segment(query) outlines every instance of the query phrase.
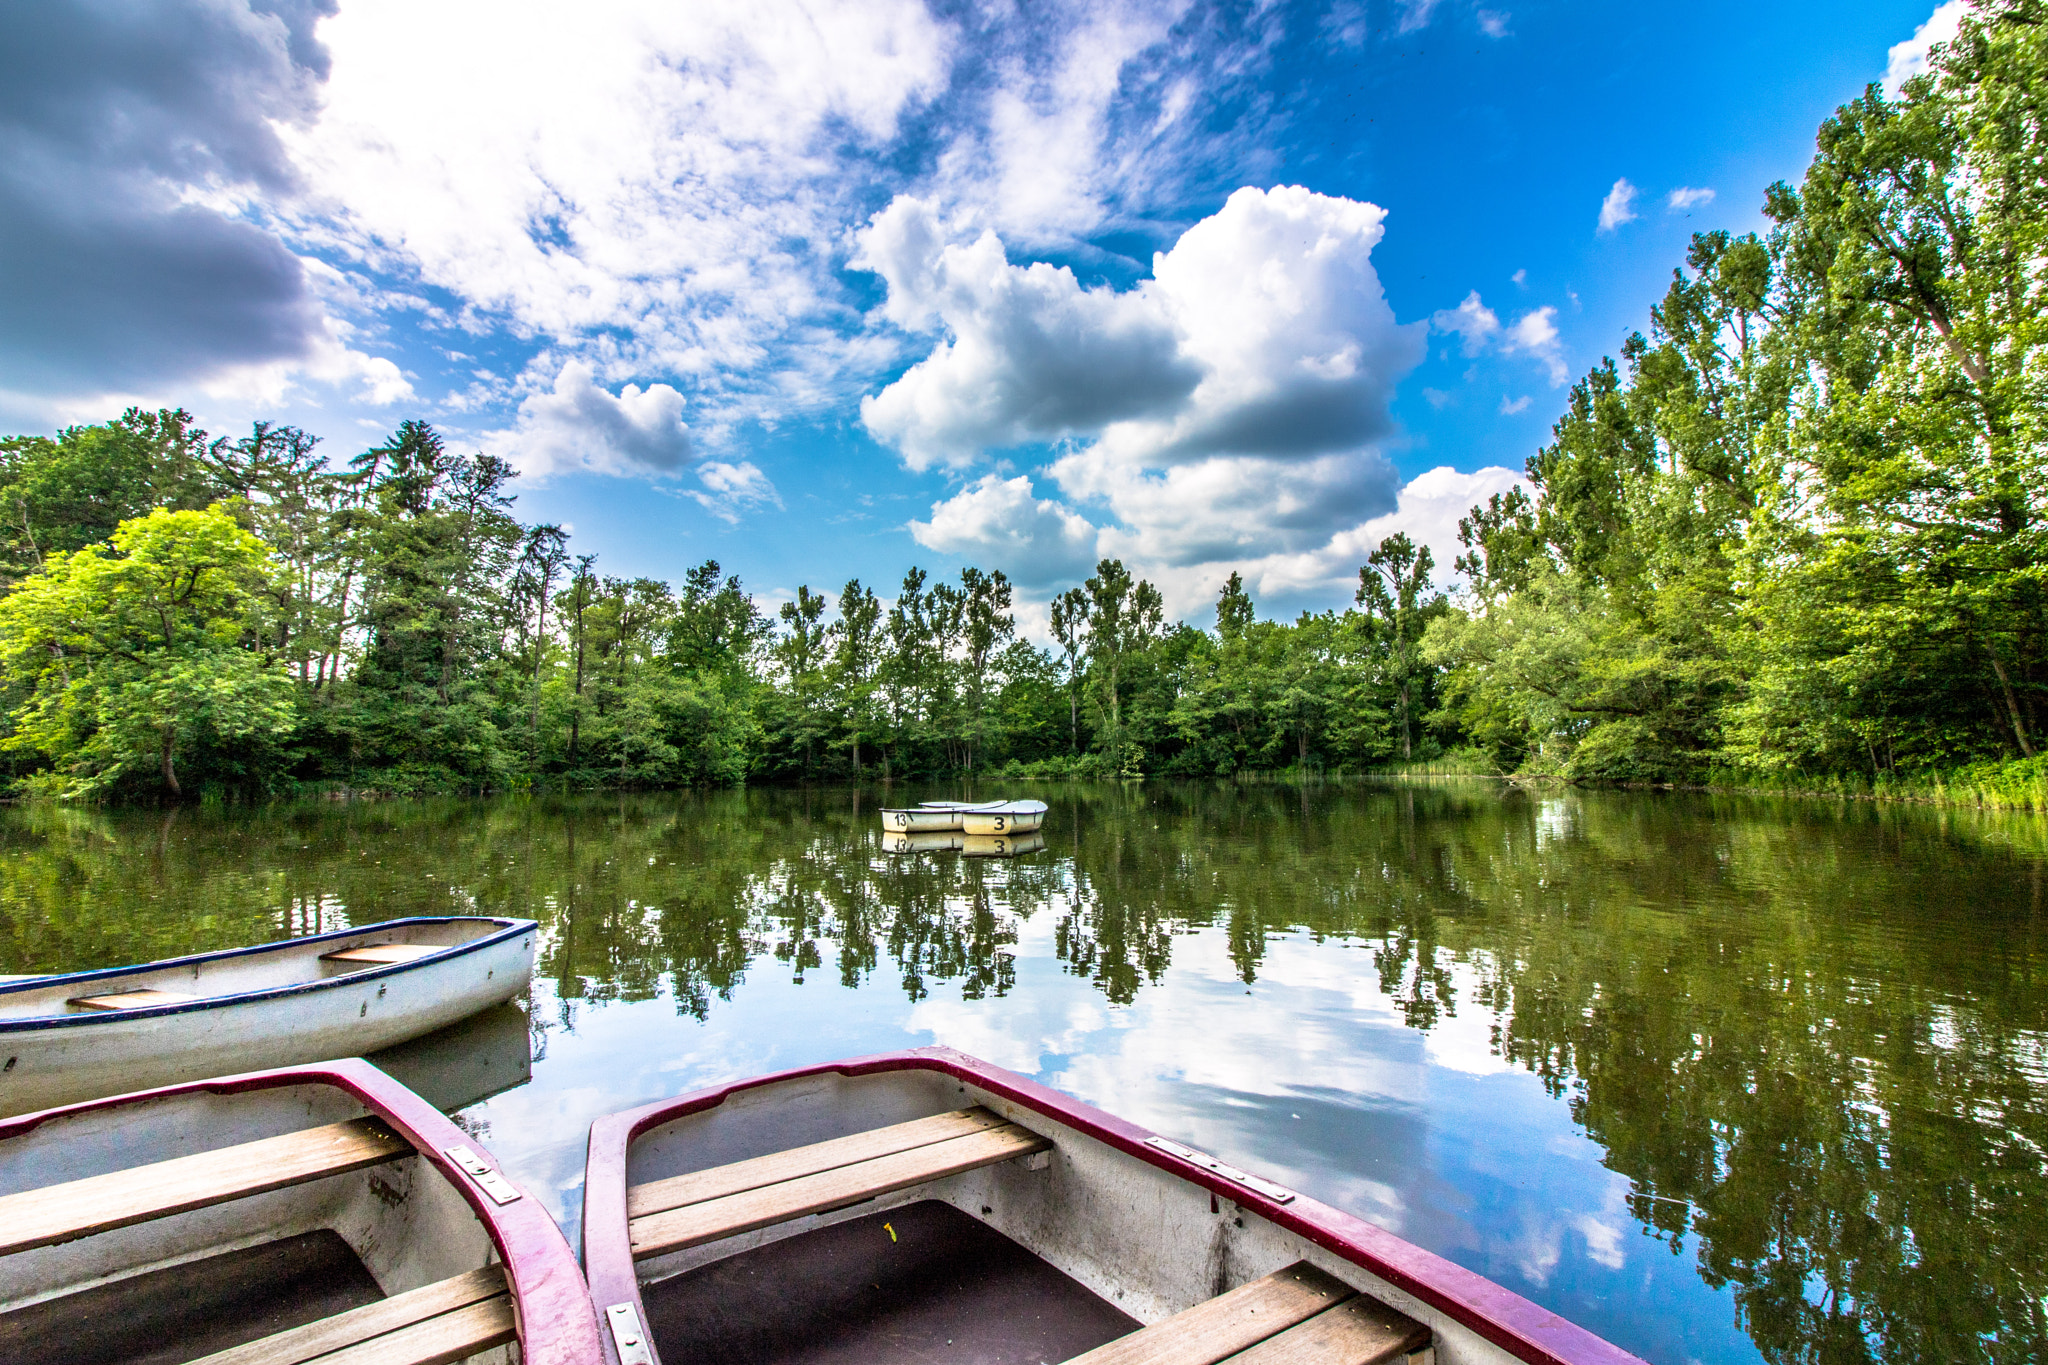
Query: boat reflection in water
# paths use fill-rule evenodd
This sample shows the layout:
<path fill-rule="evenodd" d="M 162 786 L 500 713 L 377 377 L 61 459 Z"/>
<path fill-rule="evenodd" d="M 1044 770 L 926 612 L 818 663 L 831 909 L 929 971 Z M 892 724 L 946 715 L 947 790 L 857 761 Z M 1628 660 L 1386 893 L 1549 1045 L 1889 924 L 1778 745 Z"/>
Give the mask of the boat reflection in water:
<path fill-rule="evenodd" d="M 971 857 L 1016 857 L 1042 850 L 1046 844 L 1041 834 L 1004 835 L 964 834 L 958 831 L 901 833 L 885 831 L 882 837 L 882 851 L 894 854 L 930 853 L 957 851 Z"/>
<path fill-rule="evenodd" d="M 455 1113 L 529 1081 L 532 1074 L 532 1053 L 527 1012 L 519 1006 L 507 1002 L 432 1033 L 371 1054 L 369 1061 L 445 1113 Z"/>
<path fill-rule="evenodd" d="M 971 833 L 962 835 L 960 846 L 962 852 L 969 857 L 1015 857 L 1039 851 L 1045 847 L 1045 838 L 1040 834 L 1034 832 L 1020 835 L 976 834 Z"/>

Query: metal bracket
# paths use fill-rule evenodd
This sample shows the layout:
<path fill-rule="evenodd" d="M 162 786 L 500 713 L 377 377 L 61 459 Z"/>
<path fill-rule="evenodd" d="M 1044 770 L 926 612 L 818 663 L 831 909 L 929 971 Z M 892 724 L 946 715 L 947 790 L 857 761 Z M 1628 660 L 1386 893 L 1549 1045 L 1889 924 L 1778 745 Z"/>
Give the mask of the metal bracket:
<path fill-rule="evenodd" d="M 472 1149 L 463 1144 L 446 1148 L 444 1153 L 470 1176 L 475 1183 L 498 1204 L 508 1204 L 521 1197 L 521 1192 Z"/>
<path fill-rule="evenodd" d="M 1207 1170 L 1280 1204 L 1286 1204 L 1297 1197 L 1295 1192 L 1285 1187 L 1234 1167 L 1198 1150 L 1167 1139 L 1155 1136 L 1147 1139 L 1145 1144 Z"/>
<path fill-rule="evenodd" d="M 609 1306 L 605 1315 L 621 1365 L 655 1365 L 654 1357 L 634 1306 L 629 1301 Z"/>

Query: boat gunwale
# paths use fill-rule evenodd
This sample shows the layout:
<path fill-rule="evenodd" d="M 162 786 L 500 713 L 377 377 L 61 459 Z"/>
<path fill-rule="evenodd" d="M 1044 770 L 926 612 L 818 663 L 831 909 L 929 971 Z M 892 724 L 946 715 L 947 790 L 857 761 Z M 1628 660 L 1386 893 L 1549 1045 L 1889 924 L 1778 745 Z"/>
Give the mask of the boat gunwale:
<path fill-rule="evenodd" d="M 205 962 L 286 951 L 330 940 L 386 931 L 399 926 L 469 922 L 495 923 L 504 927 L 468 942 L 441 946 L 433 952 L 411 961 L 371 967 L 322 979 L 103 1012 L 39 1015 L 0 1020 L 0 1034 L 61 1027 L 77 1027 L 144 1017 L 153 1018 L 310 993 L 425 968 L 497 945 L 524 932 L 538 931 L 537 920 L 502 916 L 452 915 L 407 917 L 359 927 L 136 964 L 71 973 L 53 973 L 0 984 L 0 1002 L 9 994 L 47 989 L 60 982 L 92 982 L 182 967 Z"/>
<path fill-rule="evenodd" d="M 484 1227 L 502 1263 L 513 1302 L 523 1365 L 606 1365 L 601 1335 L 577 1261 L 556 1221 L 530 1189 L 519 1185 L 521 1197 L 501 1206 L 485 1194 L 446 1153 L 449 1147 L 467 1146 L 502 1174 L 503 1167 L 481 1142 L 397 1080 L 362 1058 L 345 1058 L 311 1065 L 276 1068 L 153 1088 L 46 1109 L 0 1121 L 0 1142 L 25 1134 L 52 1120 L 149 1101 L 201 1093 L 228 1095 L 289 1086 L 324 1085 L 346 1092 L 397 1132 L 458 1191 Z"/>
<path fill-rule="evenodd" d="M 795 1068 L 725 1084 L 601 1117 L 592 1124 L 587 1149 L 582 1225 L 582 1261 L 593 1305 L 601 1317 L 610 1305 L 628 1301 L 646 1321 L 630 1241 L 625 1178 L 631 1144 L 652 1128 L 718 1107 L 735 1093 L 833 1073 L 851 1078 L 902 1070 L 931 1070 L 971 1084 L 1048 1118 L 1241 1207 L 1376 1276 L 1451 1318 L 1528 1365 L 1645 1365 L 1641 1358 L 1480 1274 L 1298 1191 L 1286 1204 L 1147 1143 L 1153 1131 L 956 1049 L 933 1045 Z"/>

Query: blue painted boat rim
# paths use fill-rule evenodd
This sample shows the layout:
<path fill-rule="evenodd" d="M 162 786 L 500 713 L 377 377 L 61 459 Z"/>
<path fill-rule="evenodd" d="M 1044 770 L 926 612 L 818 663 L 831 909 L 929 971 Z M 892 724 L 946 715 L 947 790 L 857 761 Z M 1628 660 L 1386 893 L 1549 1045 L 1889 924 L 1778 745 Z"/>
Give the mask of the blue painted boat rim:
<path fill-rule="evenodd" d="M 0 985 L 0 1000 L 10 993 L 46 989 L 60 982 L 91 982 L 214 961 L 285 951 L 323 942 L 389 931 L 405 926 L 476 922 L 501 924 L 506 927 L 465 943 L 448 945 L 413 961 L 371 968 L 326 979 L 100 1013 L 73 1015 L 47 1015 L 0 1021 L 0 1034 L 95 1025 L 142 1017 L 156 1018 L 224 1007 L 230 1005 L 309 994 L 399 975 L 477 952 L 538 929 L 537 921 L 510 917 L 450 915 L 409 917 L 285 940 L 87 972 L 54 974 Z"/>

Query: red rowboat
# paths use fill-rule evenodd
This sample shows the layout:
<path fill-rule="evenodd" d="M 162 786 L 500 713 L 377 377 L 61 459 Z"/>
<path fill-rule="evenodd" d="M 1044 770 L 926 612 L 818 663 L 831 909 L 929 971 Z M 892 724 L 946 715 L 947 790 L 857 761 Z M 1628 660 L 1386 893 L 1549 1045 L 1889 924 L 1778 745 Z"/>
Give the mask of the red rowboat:
<path fill-rule="evenodd" d="M 586 1172 L 583 1263 L 615 1364 L 828 1365 L 935 1358 L 957 1365 L 1373 1365 L 1377 1362 L 1523 1362 L 1527 1365 L 1623 1365 L 1637 1358 L 1500 1286 L 1377 1227 L 967 1055 L 933 1047 L 822 1065 L 749 1080 L 609 1116 L 592 1125 Z"/>
<path fill-rule="evenodd" d="M 472 1358 L 495 1365 L 602 1365 L 598 1328 L 572 1254 L 547 1208 L 505 1179 L 483 1147 L 428 1104 L 367 1062 L 355 1059 L 194 1082 L 0 1120 L 0 1359 L 16 1365 L 89 1359 L 100 1365 L 299 1365 L 303 1362 L 434 1365 Z"/>

